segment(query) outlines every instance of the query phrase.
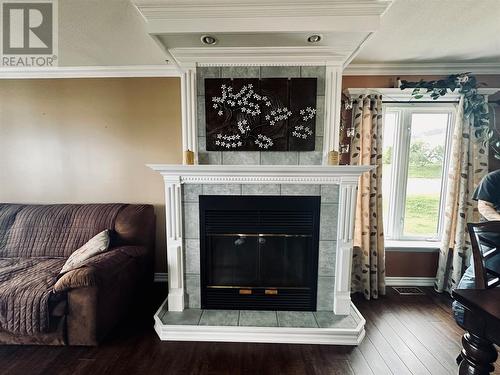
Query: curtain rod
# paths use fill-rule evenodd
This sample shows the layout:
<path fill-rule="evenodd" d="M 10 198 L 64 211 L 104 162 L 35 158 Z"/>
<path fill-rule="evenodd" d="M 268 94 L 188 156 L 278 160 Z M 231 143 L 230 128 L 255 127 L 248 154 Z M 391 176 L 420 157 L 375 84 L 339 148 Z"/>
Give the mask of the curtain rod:
<path fill-rule="evenodd" d="M 407 104 L 428 104 L 433 103 L 431 104 L 454 103 L 458 103 L 458 101 L 421 101 L 417 99 L 413 100 L 415 101 L 386 101 L 382 100 L 382 103 L 388 103 Z"/>
<path fill-rule="evenodd" d="M 406 89 L 402 90 L 398 88 L 347 88 L 342 91 L 348 97 L 350 97 L 351 101 L 357 100 L 362 95 L 382 95 L 382 102 L 385 103 L 407 104 L 416 103 L 430 104 L 431 103 L 458 103 L 460 98 L 458 93 L 449 93 L 450 95 L 442 100 L 435 101 L 430 98 L 414 99 L 412 96 L 412 89 Z M 479 94 L 488 95 L 488 102 L 492 102 L 491 97 L 495 94 L 500 92 L 500 88 L 479 88 L 478 90 Z"/>
<path fill-rule="evenodd" d="M 387 103 L 406 104 L 420 104 L 418 103 L 427 104 L 432 104 L 437 103 L 435 104 L 445 103 L 449 104 L 453 103 L 457 103 L 460 101 L 433 101 L 435 100 L 429 101 L 423 101 L 416 99 L 415 100 L 409 101 L 390 101 L 382 100 L 382 103 Z M 500 100 L 491 100 L 493 101 L 488 101 L 489 104 L 500 104 Z"/>

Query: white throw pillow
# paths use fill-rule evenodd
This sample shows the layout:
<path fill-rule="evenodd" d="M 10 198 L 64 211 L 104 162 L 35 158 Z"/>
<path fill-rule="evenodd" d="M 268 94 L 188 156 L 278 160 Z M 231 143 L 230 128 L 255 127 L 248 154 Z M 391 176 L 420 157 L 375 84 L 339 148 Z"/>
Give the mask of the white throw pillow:
<path fill-rule="evenodd" d="M 65 263 L 60 273 L 61 274 L 77 268 L 81 267 L 86 261 L 94 256 L 106 251 L 108 248 L 110 243 L 110 239 L 109 230 L 104 230 L 92 238 L 86 243 L 81 247 L 72 253 Z"/>

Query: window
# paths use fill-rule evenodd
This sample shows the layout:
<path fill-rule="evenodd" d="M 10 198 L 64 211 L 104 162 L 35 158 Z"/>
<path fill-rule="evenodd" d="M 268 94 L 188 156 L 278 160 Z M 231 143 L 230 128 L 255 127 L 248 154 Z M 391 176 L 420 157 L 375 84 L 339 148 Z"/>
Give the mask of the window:
<path fill-rule="evenodd" d="M 441 237 L 444 212 L 444 199 L 447 181 L 448 156 L 450 152 L 451 136 L 455 107 L 447 104 L 405 104 L 387 103 L 383 105 L 385 110 L 383 142 L 383 186 L 384 220 L 386 240 L 416 240 L 437 241 Z"/>

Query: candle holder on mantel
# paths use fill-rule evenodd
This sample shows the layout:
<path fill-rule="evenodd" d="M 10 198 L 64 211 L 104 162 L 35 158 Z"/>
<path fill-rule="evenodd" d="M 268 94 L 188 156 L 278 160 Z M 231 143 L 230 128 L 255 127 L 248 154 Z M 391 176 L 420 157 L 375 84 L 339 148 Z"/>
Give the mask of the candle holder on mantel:
<path fill-rule="evenodd" d="M 187 165 L 194 165 L 194 152 L 190 150 L 186 150 L 185 152 L 184 150 L 184 164 Z"/>
<path fill-rule="evenodd" d="M 339 152 L 334 150 L 328 152 L 328 165 L 339 165 Z"/>

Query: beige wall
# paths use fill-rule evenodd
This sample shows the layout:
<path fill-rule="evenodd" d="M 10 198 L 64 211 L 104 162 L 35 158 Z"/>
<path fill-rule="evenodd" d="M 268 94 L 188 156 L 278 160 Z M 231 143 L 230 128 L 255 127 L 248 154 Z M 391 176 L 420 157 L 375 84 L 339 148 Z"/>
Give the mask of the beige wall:
<path fill-rule="evenodd" d="M 66 203 L 105 202 L 150 203 L 156 205 L 157 223 L 157 242 L 156 271 L 165 271 L 165 239 L 163 183 L 160 176 L 146 167 L 144 163 L 181 163 L 180 81 L 176 78 L 114 78 L 105 79 L 0 80 L 0 202 Z"/>

